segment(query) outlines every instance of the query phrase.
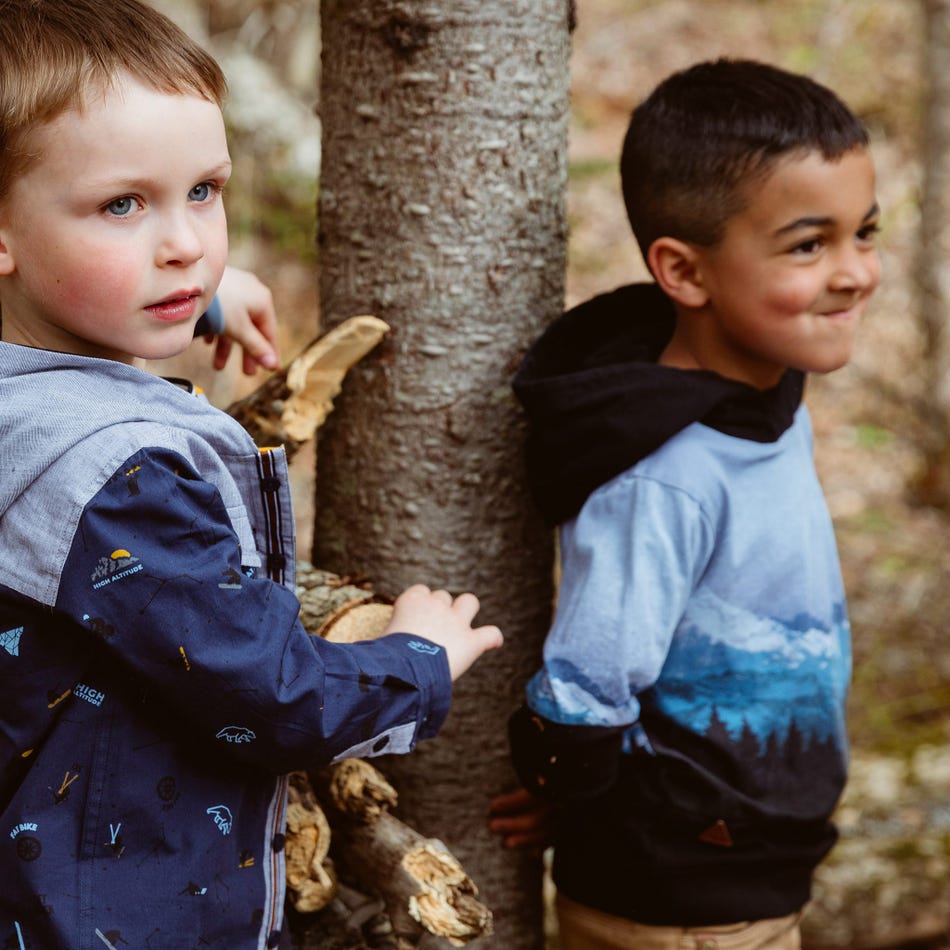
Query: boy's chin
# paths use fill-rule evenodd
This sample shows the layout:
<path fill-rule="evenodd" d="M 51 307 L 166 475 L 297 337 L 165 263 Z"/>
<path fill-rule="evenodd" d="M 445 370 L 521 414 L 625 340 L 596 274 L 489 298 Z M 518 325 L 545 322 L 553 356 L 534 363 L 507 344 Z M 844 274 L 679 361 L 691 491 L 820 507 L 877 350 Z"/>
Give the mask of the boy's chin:
<path fill-rule="evenodd" d="M 807 361 L 805 365 L 795 367 L 803 372 L 818 375 L 826 375 L 841 369 L 848 365 L 851 359 L 851 351 L 838 355 L 820 360 L 812 361 Z"/>
<path fill-rule="evenodd" d="M 137 360 L 147 362 L 171 359 L 180 356 L 188 350 L 194 341 L 194 328 L 192 324 L 186 326 L 176 327 L 174 332 L 163 334 L 161 339 L 143 341 L 138 345 L 134 346 L 132 354 Z"/>

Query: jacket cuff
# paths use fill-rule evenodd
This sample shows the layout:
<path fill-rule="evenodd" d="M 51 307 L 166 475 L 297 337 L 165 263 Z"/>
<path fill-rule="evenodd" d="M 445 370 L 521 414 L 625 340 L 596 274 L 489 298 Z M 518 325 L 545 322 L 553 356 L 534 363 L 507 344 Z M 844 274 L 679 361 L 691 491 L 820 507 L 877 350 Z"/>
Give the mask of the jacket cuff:
<path fill-rule="evenodd" d="M 213 298 L 207 309 L 197 322 L 194 331 L 194 336 L 198 337 L 210 334 L 219 335 L 224 331 L 225 322 L 222 307 L 217 293 Z"/>
<path fill-rule="evenodd" d="M 616 781 L 626 726 L 609 727 L 560 724 L 544 718 L 523 705 L 509 720 L 509 736 L 514 766 L 524 787 L 541 798 L 556 802 L 592 798 L 608 790 Z"/>
<path fill-rule="evenodd" d="M 444 648 L 420 636 L 402 633 L 388 634 L 394 644 L 398 642 L 404 647 L 404 655 L 420 692 L 419 710 L 417 722 L 417 739 L 435 738 L 444 723 L 451 705 L 452 681 L 446 652 Z"/>

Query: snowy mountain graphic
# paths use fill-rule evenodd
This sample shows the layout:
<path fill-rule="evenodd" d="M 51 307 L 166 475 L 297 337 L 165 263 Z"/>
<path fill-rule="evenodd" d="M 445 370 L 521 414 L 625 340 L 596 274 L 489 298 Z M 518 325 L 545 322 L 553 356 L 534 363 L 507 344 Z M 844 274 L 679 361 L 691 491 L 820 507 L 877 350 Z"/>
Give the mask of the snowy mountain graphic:
<path fill-rule="evenodd" d="M 652 706 L 691 730 L 702 734 L 711 727 L 714 715 L 734 740 L 751 730 L 763 749 L 769 740 L 785 741 L 794 725 L 808 740 L 823 741 L 842 730 L 843 707 L 850 671 L 849 629 L 843 605 L 837 610 L 829 627 L 802 614 L 788 621 L 764 617 L 722 600 L 706 589 L 696 594 L 678 631 L 659 680 L 651 692 Z"/>

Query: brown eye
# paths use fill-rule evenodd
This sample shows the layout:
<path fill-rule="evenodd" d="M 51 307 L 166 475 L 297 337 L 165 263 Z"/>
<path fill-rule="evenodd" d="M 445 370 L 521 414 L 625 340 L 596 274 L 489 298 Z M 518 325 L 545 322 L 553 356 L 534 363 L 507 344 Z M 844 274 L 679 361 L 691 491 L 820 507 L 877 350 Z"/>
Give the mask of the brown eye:
<path fill-rule="evenodd" d="M 792 254 L 809 255 L 817 253 L 823 245 L 822 239 L 817 238 L 813 238 L 801 242 L 794 246 L 791 250 Z"/>

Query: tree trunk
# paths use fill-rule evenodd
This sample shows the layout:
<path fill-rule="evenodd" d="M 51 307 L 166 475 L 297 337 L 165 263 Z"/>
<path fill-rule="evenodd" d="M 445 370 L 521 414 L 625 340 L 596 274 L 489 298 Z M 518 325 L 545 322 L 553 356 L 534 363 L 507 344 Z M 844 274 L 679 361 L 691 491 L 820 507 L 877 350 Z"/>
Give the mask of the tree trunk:
<path fill-rule="evenodd" d="M 950 74 L 946 67 L 950 53 L 950 0 L 924 0 L 924 70 L 926 90 L 921 135 L 922 192 L 916 279 L 919 306 L 926 345 L 925 365 L 930 423 L 924 445 L 924 470 L 913 488 L 920 501 L 950 510 L 950 335 L 946 326 L 950 313 L 950 272 L 946 269 L 950 255 Z"/>
<path fill-rule="evenodd" d="M 392 329 L 376 352 L 350 371 L 335 411 L 320 434 L 315 563 L 343 574 L 368 575 L 379 592 L 392 595 L 415 581 L 480 595 L 483 622 L 497 622 L 508 636 L 504 649 L 484 659 L 456 686 L 452 711 L 441 736 L 405 759 L 389 758 L 383 768 L 400 790 L 399 814 L 423 835 L 440 839 L 460 858 L 494 914 L 496 936 L 477 945 L 515 950 L 542 946 L 539 862 L 505 850 L 487 831 L 488 798 L 516 785 L 507 754 L 506 718 L 521 700 L 525 680 L 537 666 L 552 600 L 552 538 L 534 512 L 522 478 L 522 418 L 510 391 L 510 378 L 527 345 L 562 308 L 566 234 L 564 207 L 569 68 L 568 0 L 449 0 L 428 4 L 380 0 L 322 0 L 324 57 L 321 115 L 324 133 L 319 216 L 321 315 L 327 327 L 354 313 L 377 313 Z"/>

